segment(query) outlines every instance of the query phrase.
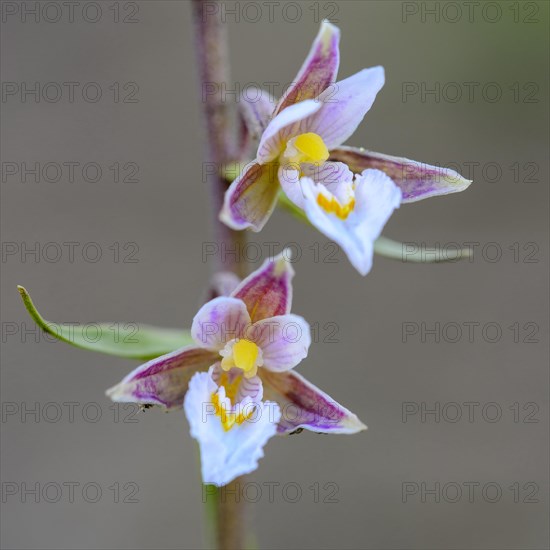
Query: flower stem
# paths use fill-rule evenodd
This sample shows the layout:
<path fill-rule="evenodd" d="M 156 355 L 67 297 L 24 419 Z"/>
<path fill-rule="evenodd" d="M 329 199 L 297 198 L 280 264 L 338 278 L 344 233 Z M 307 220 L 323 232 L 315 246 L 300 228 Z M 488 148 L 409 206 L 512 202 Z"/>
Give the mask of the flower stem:
<path fill-rule="evenodd" d="M 246 266 L 240 259 L 245 239 L 244 232 L 235 232 L 218 220 L 218 216 L 223 204 L 223 197 L 228 184 L 221 174 L 221 168 L 227 163 L 237 157 L 238 147 L 238 139 L 236 128 L 235 104 L 229 102 L 221 94 L 222 85 L 226 86 L 230 79 L 227 28 L 221 19 L 221 2 L 208 0 L 193 0 L 193 23 L 195 35 L 197 62 L 199 71 L 200 88 L 199 92 L 207 134 L 207 150 L 205 156 L 205 164 L 212 169 L 208 170 L 210 183 L 212 212 L 214 219 L 214 236 L 218 246 L 214 271 L 231 271 L 243 278 L 246 274 Z"/>
<path fill-rule="evenodd" d="M 227 183 L 221 174 L 221 167 L 238 157 L 238 138 L 236 130 L 235 105 L 227 102 L 220 94 L 221 86 L 229 83 L 229 52 L 226 26 L 222 23 L 220 15 L 222 3 L 218 1 L 193 0 L 192 5 L 197 61 L 199 71 L 200 95 L 207 136 L 207 146 L 205 161 L 212 170 L 208 170 L 210 177 L 211 202 L 214 227 L 214 237 L 219 248 L 213 272 L 230 271 L 243 278 L 247 273 L 246 263 L 241 261 L 245 236 L 243 232 L 233 231 L 219 221 L 218 216 L 222 206 Z M 222 550 L 242 550 L 245 544 L 244 515 L 244 503 L 238 497 L 243 478 L 237 478 L 224 488 L 212 490 L 212 486 L 205 486 L 203 493 L 208 495 L 205 508 L 210 546 Z"/>

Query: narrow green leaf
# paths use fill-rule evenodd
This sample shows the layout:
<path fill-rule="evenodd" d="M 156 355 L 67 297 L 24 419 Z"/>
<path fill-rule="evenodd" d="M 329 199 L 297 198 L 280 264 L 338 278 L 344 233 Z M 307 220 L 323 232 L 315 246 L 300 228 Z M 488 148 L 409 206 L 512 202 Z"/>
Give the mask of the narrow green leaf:
<path fill-rule="evenodd" d="M 151 359 L 193 343 L 189 331 L 160 328 L 136 323 L 120 322 L 89 323 L 80 325 L 56 323 L 45 320 L 37 310 L 29 294 L 23 286 L 17 286 L 26 309 L 35 322 L 46 332 L 59 340 L 80 348 L 125 358 L 143 360 Z"/>
<path fill-rule="evenodd" d="M 435 263 L 459 261 L 470 257 L 470 248 L 461 249 L 437 246 L 430 247 L 424 243 L 420 245 L 413 242 L 407 242 L 403 243 L 381 236 L 374 242 L 374 252 L 379 255 L 404 262 L 423 263 Z"/>

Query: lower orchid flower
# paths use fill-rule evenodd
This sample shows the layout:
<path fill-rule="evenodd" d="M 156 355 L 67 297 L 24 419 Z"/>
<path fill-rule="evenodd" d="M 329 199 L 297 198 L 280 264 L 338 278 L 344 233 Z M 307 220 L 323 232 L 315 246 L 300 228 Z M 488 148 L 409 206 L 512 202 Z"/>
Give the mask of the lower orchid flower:
<path fill-rule="evenodd" d="M 294 205 L 301 209 L 314 226 L 341 246 L 354 266 L 364 276 L 371 270 L 374 244 L 388 219 L 401 202 L 411 202 L 425 198 L 464 190 L 471 182 L 452 170 L 422 164 L 406 159 L 341 146 L 355 131 L 372 105 L 385 80 L 383 68 L 379 66 L 364 70 L 339 82 L 335 82 L 339 63 L 339 29 L 325 20 L 308 56 L 296 78 L 279 102 L 260 89 L 250 97 L 250 89 L 241 99 L 241 116 L 249 138 L 245 143 L 245 149 L 248 154 L 254 141 L 258 142 L 255 160 L 246 165 L 227 191 L 220 219 L 233 229 L 260 231 L 275 208 L 280 187 Z"/>
<path fill-rule="evenodd" d="M 114 401 L 133 402 L 145 405 L 160 405 L 170 410 L 184 407 L 191 429 L 191 434 L 200 444 L 203 482 L 219 485 L 227 484 L 237 476 L 253 471 L 263 454 L 263 447 L 272 435 L 292 433 L 303 428 L 322 433 L 355 433 L 366 428 L 355 415 L 292 370 L 306 357 L 311 341 L 310 328 L 304 318 L 291 314 L 293 268 L 282 255 L 266 261 L 263 266 L 240 283 L 230 296 L 220 296 L 206 303 L 194 318 L 191 331 L 195 344 L 152 360 L 137 368 L 107 393 Z M 264 393 L 270 400 L 263 401 Z"/>

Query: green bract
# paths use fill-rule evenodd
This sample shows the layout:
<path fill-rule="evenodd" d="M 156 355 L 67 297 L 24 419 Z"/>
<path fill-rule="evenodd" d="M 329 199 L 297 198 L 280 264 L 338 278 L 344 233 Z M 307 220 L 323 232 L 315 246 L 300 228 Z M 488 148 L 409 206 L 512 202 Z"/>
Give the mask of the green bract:
<path fill-rule="evenodd" d="M 125 358 L 143 360 L 151 359 L 192 343 L 189 331 L 185 331 L 174 329 L 168 329 L 133 323 L 123 322 L 107 322 L 82 325 L 65 325 L 45 320 L 37 310 L 28 292 L 21 286 L 17 286 L 24 304 L 31 317 L 43 330 L 59 340 L 80 348 Z"/>

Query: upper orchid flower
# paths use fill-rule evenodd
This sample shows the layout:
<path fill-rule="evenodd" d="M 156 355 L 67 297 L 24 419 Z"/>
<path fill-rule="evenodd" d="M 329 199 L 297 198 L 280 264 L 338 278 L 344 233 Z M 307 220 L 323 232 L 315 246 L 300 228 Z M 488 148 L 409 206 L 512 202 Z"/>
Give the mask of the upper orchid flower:
<path fill-rule="evenodd" d="M 242 117 L 249 138 L 259 139 L 255 160 L 246 166 L 228 189 L 220 217 L 222 221 L 234 229 L 260 231 L 270 216 L 276 204 L 280 185 L 290 200 L 305 213 L 311 223 L 342 247 L 357 270 L 365 276 L 372 266 L 373 244 L 393 211 L 402 202 L 411 202 L 425 198 L 464 190 L 471 183 L 452 170 L 425 165 L 407 159 L 378 154 L 360 149 L 341 146 L 354 132 L 372 105 L 384 82 L 383 67 L 365 69 L 346 79 L 335 83 L 339 62 L 339 29 L 325 20 L 307 58 L 293 83 L 276 105 L 272 97 L 261 91 L 251 99 L 250 89 L 241 99 Z"/>
<path fill-rule="evenodd" d="M 357 417 L 292 370 L 307 354 L 311 341 L 309 324 L 301 317 L 291 314 L 293 268 L 282 256 L 266 261 L 262 267 L 240 283 L 230 296 L 216 298 L 206 303 L 193 319 L 191 334 L 196 344 L 152 360 L 133 371 L 119 384 L 106 393 L 115 401 L 162 405 L 168 409 L 180 408 L 185 401 L 185 411 L 191 426 L 191 433 L 200 443 L 203 478 L 205 483 L 226 484 L 237 476 L 254 470 L 267 440 L 276 433 L 285 434 L 304 428 L 323 433 L 353 433 L 366 428 Z M 263 401 L 264 390 L 270 401 Z"/>

